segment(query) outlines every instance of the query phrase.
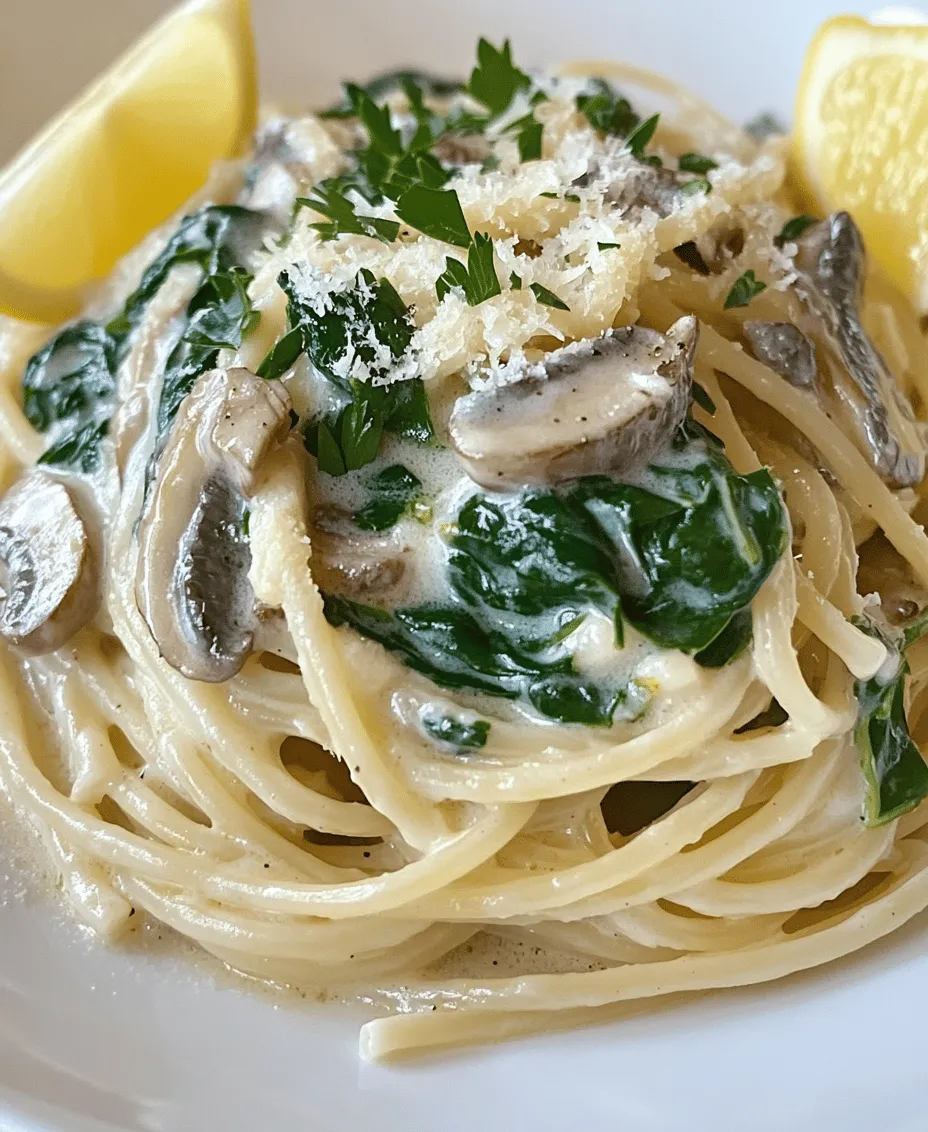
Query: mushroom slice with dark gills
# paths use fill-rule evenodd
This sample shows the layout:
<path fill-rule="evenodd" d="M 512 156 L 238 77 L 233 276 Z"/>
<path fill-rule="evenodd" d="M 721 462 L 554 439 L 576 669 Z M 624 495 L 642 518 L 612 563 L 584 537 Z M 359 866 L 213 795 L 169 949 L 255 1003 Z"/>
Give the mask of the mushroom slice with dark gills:
<path fill-rule="evenodd" d="M 863 449 L 886 484 L 895 487 L 914 486 L 922 480 L 925 472 L 925 427 L 916 419 L 909 401 L 864 330 L 859 315 L 865 272 L 865 251 L 861 235 L 848 212 L 838 212 L 808 230 L 798 242 L 796 291 L 804 302 L 830 355 L 828 367 L 836 396 L 858 434 Z"/>
<path fill-rule="evenodd" d="M 528 367 L 519 381 L 460 397 L 448 421 L 452 444 L 472 479 L 488 489 L 509 490 L 532 484 L 549 484 L 591 474 L 627 474 L 645 465 L 655 452 L 672 436 L 686 415 L 691 395 L 693 362 L 698 333 L 698 320 L 690 316 L 679 319 L 665 335 L 637 326 L 614 329 L 597 338 L 581 341 L 549 354 L 542 363 Z"/>
<path fill-rule="evenodd" d="M 326 505 L 316 508 L 313 527 L 311 569 L 314 580 L 324 592 L 365 601 L 390 593 L 394 599 L 406 572 L 405 556 L 409 549 L 398 543 L 393 535 L 359 530 L 354 524 L 350 513 L 338 507 Z"/>
<path fill-rule="evenodd" d="M 0 636 L 30 654 L 43 654 L 57 649 L 94 616 L 99 602 L 99 578 L 91 542 L 72 495 L 61 481 L 43 472 L 33 471 L 17 482 L 0 503 L 0 563 L 5 569 L 0 600 Z"/>
<path fill-rule="evenodd" d="M 157 468 L 157 478 L 138 527 L 139 556 L 136 580 L 136 602 L 165 661 L 190 679 L 221 683 L 237 673 L 250 653 L 257 620 L 254 595 L 247 575 L 252 557 L 243 528 L 245 501 L 253 491 L 262 460 L 286 437 L 289 427 L 290 399 L 280 383 L 259 378 L 242 368 L 229 370 L 216 369 L 201 375 L 181 406 Z"/>
<path fill-rule="evenodd" d="M 792 323 L 750 320 L 745 322 L 743 328 L 755 358 L 796 387 L 818 391 L 818 373 L 815 346 L 805 334 Z"/>

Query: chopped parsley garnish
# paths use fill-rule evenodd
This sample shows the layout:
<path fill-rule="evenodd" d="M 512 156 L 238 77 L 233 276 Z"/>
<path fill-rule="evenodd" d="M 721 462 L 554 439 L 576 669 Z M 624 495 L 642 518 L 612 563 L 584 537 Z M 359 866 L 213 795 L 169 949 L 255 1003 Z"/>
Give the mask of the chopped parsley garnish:
<path fill-rule="evenodd" d="M 781 249 L 786 243 L 797 241 L 809 227 L 815 225 L 818 221 L 813 217 L 803 213 L 792 218 L 785 223 L 779 233 L 774 239 L 774 244 Z"/>
<path fill-rule="evenodd" d="M 511 123 L 507 128 L 507 132 L 517 132 L 517 143 L 521 162 L 540 159 L 542 152 L 543 125 L 535 120 L 533 112 L 529 112 L 527 115 Z"/>
<path fill-rule="evenodd" d="M 642 158 L 646 147 L 651 141 L 656 131 L 660 116 L 659 114 L 654 114 L 649 118 L 639 123 L 625 139 L 625 144 L 635 158 Z"/>
<path fill-rule="evenodd" d="M 324 239 L 332 239 L 343 234 L 354 234 L 365 235 L 391 244 L 397 237 L 400 226 L 398 222 L 387 219 L 357 215 L 355 206 L 348 198 L 336 179 L 317 183 L 309 197 L 298 197 L 295 202 L 297 207 L 308 207 L 330 218 L 328 222 L 313 223 L 309 226 L 320 233 Z"/>
<path fill-rule="evenodd" d="M 621 247 L 621 243 L 611 242 L 597 242 L 597 246 L 600 251 L 603 251 L 613 249 L 618 249 Z"/>
<path fill-rule="evenodd" d="M 718 167 L 718 163 L 710 157 L 700 154 L 691 152 L 681 155 L 678 160 L 678 167 L 680 171 L 700 174 L 704 174 Z"/>
<path fill-rule="evenodd" d="M 550 191 L 546 191 L 539 194 L 537 194 L 541 197 L 551 199 L 559 199 L 559 193 Z"/>
<path fill-rule="evenodd" d="M 513 64 L 509 39 L 505 40 L 501 48 L 497 49 L 482 37 L 478 42 L 477 53 L 478 63 L 472 72 L 466 88 L 473 98 L 484 105 L 493 117 L 498 117 L 507 110 L 518 92 L 530 88 L 530 77 Z"/>
<path fill-rule="evenodd" d="M 731 288 L 724 302 L 724 310 L 748 306 L 752 300 L 766 289 L 767 284 L 755 278 L 755 274 L 752 269 L 748 269 L 737 279 Z"/>
<path fill-rule="evenodd" d="M 607 81 L 599 78 L 589 80 L 589 84 L 594 93 L 578 95 L 576 99 L 577 108 L 587 119 L 593 127 L 601 133 L 624 137 L 630 134 L 639 123 L 640 119 L 626 99 L 618 95 Z"/>
<path fill-rule="evenodd" d="M 433 434 L 424 386 L 420 379 L 403 380 L 387 385 L 375 385 L 372 380 L 384 377 L 391 366 L 405 354 L 413 335 L 413 325 L 403 301 L 387 279 L 376 280 L 370 271 L 362 268 L 351 288 L 328 295 L 323 312 L 301 299 L 289 275 L 284 271 L 278 281 L 288 296 L 288 321 L 291 329 L 300 329 L 303 347 L 317 371 L 330 381 L 336 407 L 324 417 L 310 422 L 303 435 L 308 450 L 316 456 L 320 470 L 336 476 L 368 464 L 377 457 L 384 430 L 426 444 Z M 356 374 L 366 370 L 366 381 Z"/>
<path fill-rule="evenodd" d="M 406 223 L 428 236 L 462 247 L 468 247 L 471 243 L 471 236 L 456 192 L 427 187 L 423 185 L 415 185 L 404 193 L 397 204 L 396 213 Z"/>
<path fill-rule="evenodd" d="M 481 166 L 481 173 L 486 173 L 498 170 L 500 167 L 500 162 L 499 157 L 495 154 L 491 152 L 484 160 Z"/>
<path fill-rule="evenodd" d="M 686 195 L 695 195 L 699 193 L 709 194 L 712 190 L 712 184 L 705 178 L 699 177 L 687 182 L 680 187 L 681 194 Z"/>
<path fill-rule="evenodd" d="M 531 283 L 530 287 L 538 302 L 556 309 L 566 311 L 570 310 L 569 306 L 555 294 L 539 283 Z"/>
<path fill-rule="evenodd" d="M 512 290 L 522 290 L 522 279 L 514 270 L 510 275 L 510 285 Z"/>
<path fill-rule="evenodd" d="M 495 266 L 492 238 L 487 234 L 476 233 L 468 250 L 467 266 L 454 258 L 446 258 L 445 270 L 436 283 L 436 291 L 439 302 L 454 288 L 462 288 L 468 305 L 475 306 L 502 292 Z"/>

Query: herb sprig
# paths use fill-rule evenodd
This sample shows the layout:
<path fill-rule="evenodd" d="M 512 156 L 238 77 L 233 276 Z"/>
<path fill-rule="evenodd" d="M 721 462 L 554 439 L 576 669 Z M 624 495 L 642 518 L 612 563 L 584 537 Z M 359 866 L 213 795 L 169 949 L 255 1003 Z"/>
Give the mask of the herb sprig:
<path fill-rule="evenodd" d="M 727 295 L 723 305 L 726 310 L 748 306 L 754 298 L 768 288 L 765 282 L 756 279 L 753 269 L 748 269 L 735 281 Z"/>
<path fill-rule="evenodd" d="M 495 266 L 493 242 L 489 234 L 475 233 L 468 250 L 467 266 L 455 258 L 447 257 L 445 263 L 445 270 L 436 283 L 436 292 L 439 302 L 454 288 L 461 288 L 469 306 L 476 306 L 484 301 L 501 293 L 501 287 Z"/>

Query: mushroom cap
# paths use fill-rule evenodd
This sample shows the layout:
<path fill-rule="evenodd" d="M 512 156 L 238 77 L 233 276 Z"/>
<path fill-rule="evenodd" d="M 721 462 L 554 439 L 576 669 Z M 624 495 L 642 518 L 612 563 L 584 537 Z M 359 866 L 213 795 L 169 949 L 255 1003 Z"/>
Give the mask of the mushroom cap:
<path fill-rule="evenodd" d="M 549 484 L 592 474 L 627 474 L 643 466 L 680 426 L 689 406 L 698 323 L 693 316 L 682 317 L 665 335 L 640 327 L 623 327 L 555 351 L 513 383 L 466 395 L 457 401 L 448 424 L 453 447 L 474 480 L 489 490 L 513 490 L 526 485 Z"/>
<path fill-rule="evenodd" d="M 750 344 L 755 357 L 795 387 L 816 390 L 818 382 L 818 372 L 814 345 L 799 328 L 789 322 L 776 322 L 757 320 L 747 320 L 742 327 Z"/>
<path fill-rule="evenodd" d="M 255 600 L 248 577 L 251 555 L 242 527 L 245 499 L 253 490 L 261 463 L 288 433 L 290 401 L 282 385 L 256 377 L 246 369 L 213 370 L 201 376 L 182 404 L 159 463 L 156 482 L 139 525 L 139 553 L 135 600 L 165 661 L 190 679 L 221 683 L 237 673 L 250 653 L 256 623 Z"/>
<path fill-rule="evenodd" d="M 30 654 L 48 653 L 60 647 L 95 614 L 100 599 L 96 565 L 90 539 L 69 490 L 61 481 L 42 471 L 30 471 L 0 500 L 0 559 L 6 563 L 6 597 L 0 610 L 0 636 Z"/>
<path fill-rule="evenodd" d="M 859 446 L 868 455 L 881 478 L 891 487 L 915 486 L 924 478 L 926 462 L 926 428 L 915 416 L 910 403 L 864 329 L 860 316 L 866 261 L 862 236 L 849 213 L 837 212 L 807 230 L 798 242 L 796 288 L 811 316 L 818 335 L 828 347 L 832 363 L 828 367 L 837 396 L 859 437 Z"/>

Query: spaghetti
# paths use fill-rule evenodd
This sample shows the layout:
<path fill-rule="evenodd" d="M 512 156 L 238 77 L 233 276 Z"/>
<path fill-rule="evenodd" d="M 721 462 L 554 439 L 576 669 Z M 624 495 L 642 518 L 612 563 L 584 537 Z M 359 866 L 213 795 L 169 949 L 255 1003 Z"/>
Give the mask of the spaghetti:
<path fill-rule="evenodd" d="M 47 852 L 79 919 L 114 941 L 138 908 L 253 977 L 362 997 L 379 1015 L 362 1029 L 362 1055 L 373 1058 L 599 1020 L 621 1000 L 766 981 L 843 956 L 888 933 L 928 905 L 923 729 L 928 653 L 917 616 L 928 587 L 923 435 L 928 356 L 913 313 L 864 263 L 850 218 L 794 222 L 782 139 L 755 141 L 673 84 L 632 68 L 582 66 L 531 78 L 486 43 L 466 87 L 406 74 L 356 88 L 329 114 L 267 123 L 248 161 L 219 171 L 198 199 L 126 260 L 76 324 L 55 333 L 3 322 L 0 541 L 7 573 L 0 670 L 0 782 Z M 555 414 L 587 395 L 596 412 L 600 371 L 611 406 L 574 433 Z M 639 116 L 613 84 L 663 102 L 659 120 Z"/>

